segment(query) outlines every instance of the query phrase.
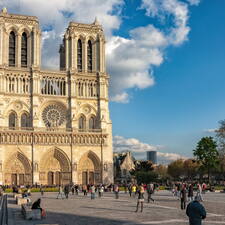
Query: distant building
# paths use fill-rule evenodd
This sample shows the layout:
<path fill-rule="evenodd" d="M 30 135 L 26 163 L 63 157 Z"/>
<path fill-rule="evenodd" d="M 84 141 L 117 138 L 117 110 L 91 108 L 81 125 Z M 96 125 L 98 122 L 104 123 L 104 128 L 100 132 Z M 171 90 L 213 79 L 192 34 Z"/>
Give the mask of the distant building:
<path fill-rule="evenodd" d="M 123 152 L 121 153 L 114 153 L 114 158 L 113 156 L 114 162 L 114 178 L 115 182 L 117 182 L 126 183 L 131 181 L 131 176 L 130 171 L 136 168 L 134 162 L 135 160 L 132 155 L 131 152 Z"/>
<path fill-rule="evenodd" d="M 153 161 L 152 162 L 153 164 L 157 164 L 157 152 L 155 151 L 147 151 L 147 160 Z"/>

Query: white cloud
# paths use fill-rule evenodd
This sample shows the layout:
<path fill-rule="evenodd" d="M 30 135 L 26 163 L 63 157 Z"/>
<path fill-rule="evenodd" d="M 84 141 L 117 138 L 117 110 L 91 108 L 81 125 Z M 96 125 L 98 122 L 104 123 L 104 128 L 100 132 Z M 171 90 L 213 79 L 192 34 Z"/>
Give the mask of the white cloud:
<path fill-rule="evenodd" d="M 137 139 L 133 138 L 127 138 L 127 139 L 121 136 L 114 136 L 113 139 L 113 144 L 114 152 L 118 152 L 131 151 L 136 158 L 139 159 L 146 159 L 146 152 L 149 151 L 157 151 L 157 160 L 159 164 L 168 164 L 168 163 L 177 159 L 183 158 L 185 159 L 186 157 L 176 153 L 169 153 L 161 152 L 160 149 L 165 147 L 163 146 L 158 145 L 156 146 L 145 143 L 143 143 Z"/>
<path fill-rule="evenodd" d="M 59 69 L 59 56 L 58 52 L 64 31 L 68 25 L 69 21 L 74 21 L 86 23 L 92 23 L 96 16 L 104 28 L 107 41 L 106 49 L 107 59 L 107 70 L 111 76 L 110 89 L 111 100 L 113 101 L 125 103 L 129 102 L 130 97 L 128 93 L 128 89 L 136 88 L 141 89 L 148 88 L 155 84 L 153 73 L 154 66 L 160 66 L 164 60 L 164 49 L 171 45 L 179 45 L 188 39 L 188 34 L 191 28 L 187 25 L 189 16 L 189 6 L 199 4 L 200 0 L 186 0 L 186 2 L 179 0 L 142 0 L 141 9 L 145 10 L 147 16 L 154 17 L 165 22 L 165 19 L 172 18 L 171 22 L 165 26 L 156 27 L 150 24 L 134 28 L 129 32 L 129 36 L 126 38 L 119 36 L 113 36 L 113 31 L 119 29 L 122 20 L 121 11 L 124 5 L 124 0 L 64 0 L 44 1 L 46 0 L 0 0 L 0 7 L 6 6 L 11 13 L 18 13 L 37 16 L 44 31 L 42 35 L 42 66 L 52 69 Z"/>
<path fill-rule="evenodd" d="M 216 128 L 212 128 L 210 129 L 204 129 L 204 132 L 211 133 L 215 133 L 217 129 Z"/>
<path fill-rule="evenodd" d="M 200 2 L 200 0 L 186 0 L 192 5 L 198 5 Z"/>

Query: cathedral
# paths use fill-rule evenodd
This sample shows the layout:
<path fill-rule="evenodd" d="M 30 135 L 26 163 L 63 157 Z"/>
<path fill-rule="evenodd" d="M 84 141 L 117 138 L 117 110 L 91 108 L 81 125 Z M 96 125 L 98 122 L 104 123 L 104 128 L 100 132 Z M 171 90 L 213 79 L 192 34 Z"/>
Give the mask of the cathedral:
<path fill-rule="evenodd" d="M 9 185 L 30 185 L 35 184 L 54 185 L 74 183 L 79 184 L 97 184 L 101 183 L 108 184 L 113 182 L 112 124 L 110 119 L 108 103 L 109 76 L 106 72 L 105 57 L 105 41 L 103 29 L 97 20 L 90 24 L 70 22 L 63 37 L 62 43 L 59 47 L 59 71 L 41 70 L 41 32 L 38 18 L 34 16 L 21 15 L 8 13 L 6 7 L 0 11 L 0 184 Z"/>

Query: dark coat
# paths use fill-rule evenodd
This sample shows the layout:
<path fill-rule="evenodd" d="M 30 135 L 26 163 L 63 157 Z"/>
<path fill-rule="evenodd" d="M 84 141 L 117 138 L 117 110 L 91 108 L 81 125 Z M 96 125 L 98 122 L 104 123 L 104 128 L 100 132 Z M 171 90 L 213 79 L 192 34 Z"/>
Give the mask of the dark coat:
<path fill-rule="evenodd" d="M 186 188 L 183 188 L 181 191 L 180 196 L 182 201 L 187 201 L 187 193 Z"/>
<path fill-rule="evenodd" d="M 202 225 L 202 219 L 205 219 L 206 217 L 206 212 L 204 206 L 202 205 L 197 201 L 192 201 L 194 202 L 189 203 L 186 210 L 186 213 L 189 218 L 189 224 L 192 225 Z"/>
<path fill-rule="evenodd" d="M 193 186 L 191 184 L 188 189 L 188 197 L 193 197 Z"/>

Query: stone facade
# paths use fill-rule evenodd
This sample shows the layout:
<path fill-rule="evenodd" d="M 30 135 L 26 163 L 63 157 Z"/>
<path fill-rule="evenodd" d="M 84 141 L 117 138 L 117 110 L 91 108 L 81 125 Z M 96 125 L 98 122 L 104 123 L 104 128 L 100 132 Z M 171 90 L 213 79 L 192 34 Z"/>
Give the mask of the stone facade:
<path fill-rule="evenodd" d="M 114 158 L 114 170 L 115 180 L 116 182 L 127 183 L 131 181 L 132 179 L 132 177 L 130 171 L 134 170 L 135 168 L 135 163 L 134 165 L 135 160 L 130 151 L 127 152 L 115 153 L 113 154 Z"/>
<path fill-rule="evenodd" d="M 41 32 L 37 17 L 11 14 L 4 8 L 0 14 L 0 184 L 15 184 L 19 185 L 34 184 L 52 185 L 69 183 L 71 182 L 80 184 L 89 183 L 113 183 L 112 127 L 108 105 L 108 93 L 109 77 L 105 69 L 105 41 L 102 26 L 95 20 L 93 24 L 83 24 L 71 22 L 66 30 L 63 41 L 59 51 L 60 55 L 60 71 L 49 71 L 41 69 Z"/>

